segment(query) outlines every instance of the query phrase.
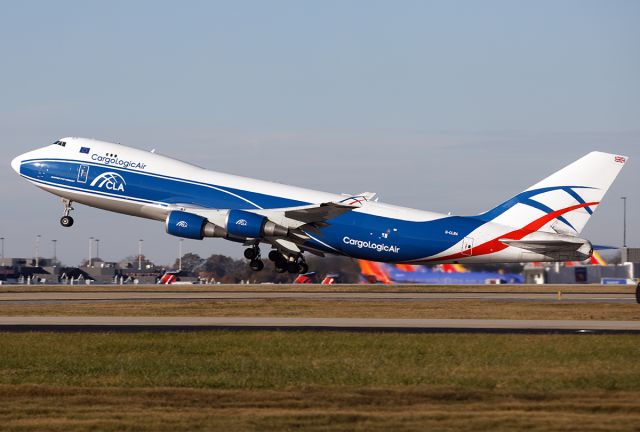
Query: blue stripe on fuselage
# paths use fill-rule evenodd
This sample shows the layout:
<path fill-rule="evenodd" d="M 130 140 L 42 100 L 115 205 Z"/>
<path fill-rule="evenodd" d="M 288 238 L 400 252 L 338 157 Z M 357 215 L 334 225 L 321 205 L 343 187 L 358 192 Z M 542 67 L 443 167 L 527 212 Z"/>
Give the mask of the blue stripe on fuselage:
<path fill-rule="evenodd" d="M 218 186 L 164 175 L 147 173 L 121 168 L 77 161 L 63 160 L 32 160 L 23 162 L 21 169 L 21 174 L 34 179 L 81 189 L 88 192 L 105 192 L 126 198 L 141 199 L 145 201 L 168 204 L 189 204 L 206 208 L 235 209 L 277 208 L 300 206 L 310 204 L 305 202 Z M 126 184 L 121 191 L 107 189 L 109 184 L 91 186 L 91 182 L 101 175 L 108 172 L 115 172 L 122 176 Z M 84 182 L 78 182 L 78 170 L 81 165 L 89 166 L 88 180 Z"/>
<path fill-rule="evenodd" d="M 182 204 L 214 209 L 274 209 L 301 206 L 311 203 L 259 193 L 230 188 L 162 175 L 80 161 L 47 159 L 24 161 L 21 166 L 21 174 L 34 181 L 62 188 L 139 202 L 144 202 L 161 205 Z M 312 247 L 329 252 L 336 252 L 371 260 L 400 262 L 415 260 L 439 253 L 453 246 L 485 222 L 475 217 L 450 216 L 431 221 L 419 222 L 401 220 L 357 212 L 348 212 L 329 221 L 329 226 L 321 228 L 319 233 L 311 233 L 317 240 L 311 239 L 307 242 Z M 78 179 L 78 173 L 81 165 L 89 166 L 87 177 Z M 116 173 L 122 178 L 121 182 L 108 174 L 102 183 L 106 173 Z M 91 184 L 100 178 L 96 184 Z"/>

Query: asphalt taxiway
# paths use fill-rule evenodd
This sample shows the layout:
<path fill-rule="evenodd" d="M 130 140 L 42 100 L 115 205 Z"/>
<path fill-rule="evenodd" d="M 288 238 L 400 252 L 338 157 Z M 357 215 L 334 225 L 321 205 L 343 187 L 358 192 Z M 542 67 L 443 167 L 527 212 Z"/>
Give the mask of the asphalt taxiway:
<path fill-rule="evenodd" d="M 0 331 L 111 331 L 120 332 L 153 331 L 244 330 L 315 330 L 332 331 L 428 333 L 445 332 L 517 333 L 640 333 L 640 321 L 553 320 L 473 319 L 385 319 L 371 318 L 245 317 L 110 316 L 0 316 Z M 110 291 L 106 290 L 5 292 L 0 293 L 0 305 L 50 305 L 143 302 L 211 301 L 299 300 L 314 301 L 362 301 L 393 302 L 448 301 L 557 302 L 636 303 L 633 293 L 608 290 L 563 292 L 559 291 L 493 291 L 489 288 L 483 292 L 455 291 L 408 292 L 372 291 L 329 291 L 307 290 L 287 291 L 233 290 L 180 291 L 148 290 Z"/>
<path fill-rule="evenodd" d="M 478 332 L 483 333 L 640 333 L 640 321 L 557 320 L 507 320 L 485 319 L 389 319 L 367 318 L 296 318 L 274 317 L 133 317 L 111 316 L 3 316 L 0 319 L 0 331 L 10 331 L 15 332 L 30 331 L 89 332 L 101 331 L 120 332 L 151 331 L 192 331 L 215 330 L 309 330 L 369 332 L 434 333 Z"/>
<path fill-rule="evenodd" d="M 0 304 L 50 304 L 73 303 L 129 302 L 196 301 L 253 300 L 306 300 L 329 301 L 333 300 L 366 301 L 403 301 L 462 300 L 511 301 L 538 302 L 556 302 L 560 300 L 575 302 L 635 303 L 635 297 L 632 293 L 610 292 L 563 292 L 559 297 L 557 292 L 404 292 L 369 291 L 365 292 L 306 291 L 144 291 L 43 291 L 39 292 L 8 292 L 0 293 Z"/>

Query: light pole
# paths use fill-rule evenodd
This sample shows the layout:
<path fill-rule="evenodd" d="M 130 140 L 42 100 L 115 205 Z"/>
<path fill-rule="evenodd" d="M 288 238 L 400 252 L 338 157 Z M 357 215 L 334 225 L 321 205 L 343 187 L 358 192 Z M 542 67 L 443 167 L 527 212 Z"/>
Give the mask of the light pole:
<path fill-rule="evenodd" d="M 39 250 L 41 235 L 37 235 L 36 237 L 35 254 L 35 267 L 39 267 Z"/>
<path fill-rule="evenodd" d="M 179 269 L 177 270 L 181 271 L 182 267 L 182 260 L 183 252 L 182 254 L 183 239 L 180 239 L 179 242 L 179 249 L 178 253 L 179 265 Z"/>
<path fill-rule="evenodd" d="M 92 267 L 92 248 L 94 237 L 90 237 L 89 240 L 89 252 L 88 267 Z"/>
<path fill-rule="evenodd" d="M 143 239 L 141 239 L 139 240 L 138 249 L 138 269 L 139 271 L 142 270 L 142 249 Z"/>
<path fill-rule="evenodd" d="M 52 241 L 51 239 L 53 246 L 53 262 L 54 266 L 55 266 L 57 259 L 57 241 L 58 240 L 54 239 Z"/>
<path fill-rule="evenodd" d="M 627 197 L 625 196 L 620 198 L 623 200 L 623 248 L 627 248 L 626 239 L 626 211 L 627 207 L 626 205 L 627 201 Z"/>
<path fill-rule="evenodd" d="M 0 237 L 1 245 L 1 257 L 3 261 L 4 259 L 4 242 L 5 238 L 4 237 Z"/>

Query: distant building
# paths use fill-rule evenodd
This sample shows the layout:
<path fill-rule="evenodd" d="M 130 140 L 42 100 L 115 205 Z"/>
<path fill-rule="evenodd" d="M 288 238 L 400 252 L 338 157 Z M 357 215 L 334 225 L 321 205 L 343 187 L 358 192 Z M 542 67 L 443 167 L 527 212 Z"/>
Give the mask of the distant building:
<path fill-rule="evenodd" d="M 0 281 L 7 283 L 57 283 L 57 276 L 40 265 L 37 267 L 31 264 L 31 259 L 21 258 L 5 258 L 0 261 Z M 51 260 L 38 259 L 38 264 L 50 264 Z"/>
<path fill-rule="evenodd" d="M 137 256 L 119 263 L 115 262 L 106 262 L 98 258 L 92 258 L 90 267 L 87 259 L 80 267 L 74 267 L 60 266 L 58 262 L 48 258 L 39 258 L 37 267 L 35 266 L 36 260 L 32 258 L 9 258 L 0 259 L 0 281 L 6 283 L 29 284 L 36 283 L 61 284 L 74 283 L 94 283 L 98 284 L 129 283 L 154 284 L 161 278 L 165 271 L 144 257 L 140 261 L 142 269 L 138 270 L 138 261 Z"/>
<path fill-rule="evenodd" d="M 640 248 L 626 248 L 620 250 L 609 263 L 605 262 L 598 264 L 574 262 L 562 263 L 531 263 L 526 265 L 524 269 L 525 283 L 538 284 L 590 284 L 631 282 L 640 278 Z"/>
<path fill-rule="evenodd" d="M 6 258 L 0 259 L 0 267 L 12 267 L 16 268 L 23 267 L 34 267 L 36 264 L 36 258 L 14 258 L 8 257 Z M 39 267 L 50 267 L 54 265 L 54 260 L 49 258 L 38 258 L 37 263 Z"/>

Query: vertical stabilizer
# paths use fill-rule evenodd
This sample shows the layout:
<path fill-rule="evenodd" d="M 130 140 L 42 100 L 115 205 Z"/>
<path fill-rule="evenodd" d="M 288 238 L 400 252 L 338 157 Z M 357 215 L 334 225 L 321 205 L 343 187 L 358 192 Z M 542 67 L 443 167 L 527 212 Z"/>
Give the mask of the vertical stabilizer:
<path fill-rule="evenodd" d="M 624 156 L 600 152 L 591 152 L 493 209 L 478 216 L 484 220 L 518 228 L 532 226 L 537 230 L 569 235 L 578 235 L 582 230 L 602 200 L 607 191 L 629 158 Z"/>

